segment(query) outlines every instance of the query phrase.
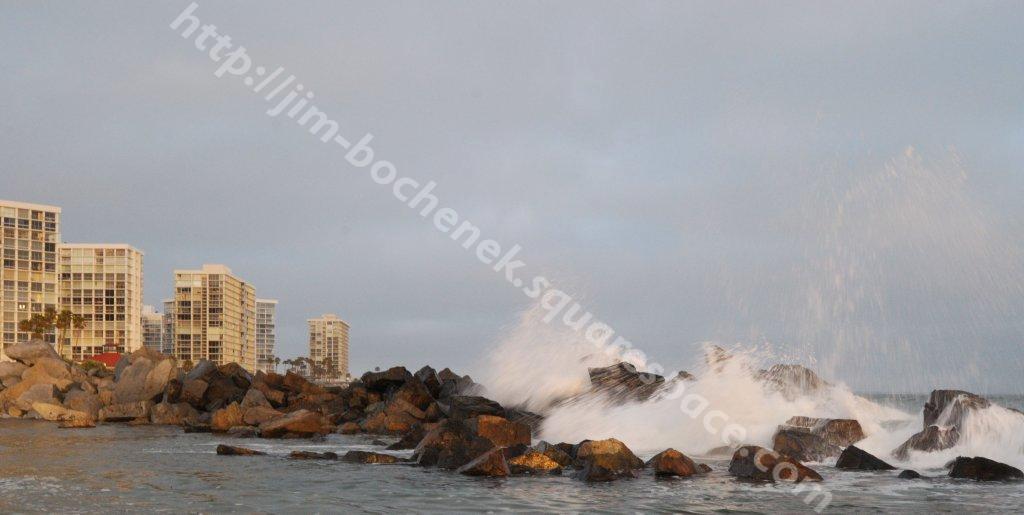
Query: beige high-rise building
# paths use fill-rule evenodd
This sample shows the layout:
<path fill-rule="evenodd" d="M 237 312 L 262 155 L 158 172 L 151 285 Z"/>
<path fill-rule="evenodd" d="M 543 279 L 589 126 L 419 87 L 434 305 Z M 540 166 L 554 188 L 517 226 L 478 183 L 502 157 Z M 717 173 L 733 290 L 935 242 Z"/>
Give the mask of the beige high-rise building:
<path fill-rule="evenodd" d="M 276 310 L 278 301 L 271 299 L 256 299 L 256 368 L 265 372 L 272 372 L 277 369 L 274 362 L 276 339 Z"/>
<path fill-rule="evenodd" d="M 0 357 L 7 359 L 2 350 L 5 346 L 28 340 L 32 335 L 18 330 L 18 322 L 30 318 L 32 314 L 42 313 L 48 308 L 57 310 L 58 300 L 57 246 L 60 240 L 59 225 L 61 211 L 59 207 L 11 201 L 0 200 L 0 246 L 2 250 L 2 270 L 0 276 L 0 317 L 3 326 L 0 335 Z M 54 343 L 54 338 L 51 334 L 46 340 Z"/>
<path fill-rule="evenodd" d="M 236 362 L 250 371 L 256 371 L 255 288 L 234 274 L 224 265 L 204 264 L 201 270 L 174 270 L 175 286 L 173 311 L 174 353 L 179 360 L 195 363 L 204 358 L 219 364 Z"/>
<path fill-rule="evenodd" d="M 148 305 L 144 305 L 142 311 L 142 324 L 143 346 L 161 353 L 166 353 L 164 321 L 164 316 L 155 309 L 155 307 Z"/>
<path fill-rule="evenodd" d="M 320 317 L 308 320 L 309 334 L 309 356 L 311 360 L 322 365 L 328 363 L 336 372 L 332 378 L 346 378 L 349 374 L 349 325 L 334 314 L 325 314 Z"/>
<path fill-rule="evenodd" d="M 61 346 L 64 357 L 79 361 L 94 355 L 105 353 L 130 353 L 142 346 L 143 252 L 124 244 L 59 244 L 59 310 L 67 310 L 84 317 L 84 329 L 71 329 Z"/>
<path fill-rule="evenodd" d="M 174 308 L 175 302 L 173 298 L 171 299 L 164 299 L 162 302 L 164 310 L 163 317 L 163 330 L 164 350 L 161 352 L 168 355 L 174 355 L 174 344 L 175 340 L 174 333 Z"/>

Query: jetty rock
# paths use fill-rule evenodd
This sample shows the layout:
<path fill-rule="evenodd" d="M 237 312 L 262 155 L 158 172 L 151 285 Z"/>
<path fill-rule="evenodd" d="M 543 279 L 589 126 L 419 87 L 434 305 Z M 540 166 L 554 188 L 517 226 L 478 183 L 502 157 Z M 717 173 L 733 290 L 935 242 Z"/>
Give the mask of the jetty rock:
<path fill-rule="evenodd" d="M 730 474 L 738 478 L 756 481 L 789 481 L 793 482 L 814 481 L 822 481 L 820 474 L 791 457 L 757 446 L 749 445 L 739 448 L 734 454 L 728 470 Z"/>

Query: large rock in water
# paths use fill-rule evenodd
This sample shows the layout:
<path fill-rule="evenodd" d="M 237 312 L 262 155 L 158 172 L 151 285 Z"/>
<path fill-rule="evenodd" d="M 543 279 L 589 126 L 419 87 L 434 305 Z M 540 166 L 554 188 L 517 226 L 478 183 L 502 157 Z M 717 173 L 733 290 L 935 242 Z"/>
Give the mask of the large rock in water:
<path fill-rule="evenodd" d="M 392 464 L 397 463 L 401 460 L 395 456 L 386 454 L 363 451 L 350 451 L 342 457 L 342 461 L 353 463 L 374 464 Z"/>
<path fill-rule="evenodd" d="M 576 449 L 575 458 L 575 467 L 582 470 L 575 475 L 575 478 L 587 481 L 610 481 L 621 478 L 635 478 L 644 466 L 643 461 L 636 457 L 628 447 L 619 440 L 613 438 L 611 439 L 594 441 L 590 440 L 580 443 Z"/>
<path fill-rule="evenodd" d="M 933 425 L 955 427 L 961 431 L 964 419 L 970 412 L 987 408 L 992 404 L 984 398 L 969 392 L 957 390 L 934 390 L 924 406 L 923 419 L 923 429 Z"/>
<path fill-rule="evenodd" d="M 729 467 L 729 473 L 738 478 L 756 481 L 790 481 L 794 482 L 811 481 L 822 481 L 822 477 L 815 471 L 792 458 L 758 446 L 749 445 L 742 447 L 735 452 Z"/>
<path fill-rule="evenodd" d="M 553 474 L 560 474 L 563 466 L 544 453 L 536 450 L 530 450 L 518 456 L 507 459 L 508 467 L 512 474 L 530 474 L 534 475 Z"/>
<path fill-rule="evenodd" d="M 855 446 L 850 445 L 841 454 L 835 466 L 840 469 L 859 470 L 895 470 L 895 467 L 867 452 Z"/>
<path fill-rule="evenodd" d="M 952 448 L 958 442 L 960 435 L 959 430 L 955 427 L 941 427 L 933 425 L 918 433 L 909 438 L 906 442 L 892 452 L 893 457 L 899 460 L 904 461 L 908 459 L 911 451 L 913 450 L 925 452 L 932 452 Z"/>
<path fill-rule="evenodd" d="M 457 469 L 495 447 L 489 439 L 477 436 L 464 420 L 449 419 L 442 422 L 427 433 L 415 448 L 412 459 L 422 466 L 437 466 L 444 469 Z"/>
<path fill-rule="evenodd" d="M 840 447 L 829 443 L 821 437 L 810 432 L 803 428 L 794 428 L 780 427 L 773 438 L 773 449 L 777 452 L 784 454 L 800 461 L 807 461 L 820 462 L 832 457 L 840 455 L 842 451 Z"/>
<path fill-rule="evenodd" d="M 134 402 L 119 404 L 115 404 L 105 407 L 100 410 L 100 420 L 108 422 L 124 422 L 141 419 L 149 419 L 153 403 L 149 401 Z"/>
<path fill-rule="evenodd" d="M 46 358 L 50 358 L 60 360 L 60 356 L 56 352 L 51 344 L 38 340 L 30 340 L 32 341 L 9 345 L 4 348 L 4 352 L 9 358 L 29 366 L 34 365 L 39 359 Z"/>
<path fill-rule="evenodd" d="M 480 415 L 467 421 L 472 431 L 478 436 L 488 439 L 497 447 L 509 447 L 519 444 L 529 445 L 531 441 L 530 429 L 527 425 L 510 421 L 501 417 L 490 415 Z"/>
<path fill-rule="evenodd" d="M 800 365 L 792 364 L 781 364 L 773 366 L 766 370 L 762 370 L 755 376 L 764 382 L 770 389 L 780 392 L 785 398 L 792 400 L 805 395 L 817 393 L 828 388 L 831 384 L 823 380 L 814 372 Z"/>
<path fill-rule="evenodd" d="M 448 398 L 447 411 L 448 418 L 462 420 L 472 418 L 481 415 L 486 415 L 503 416 L 505 412 L 504 408 L 497 402 L 480 396 L 470 396 L 456 395 Z"/>
<path fill-rule="evenodd" d="M 14 403 L 16 407 L 25 412 L 31 410 L 33 403 L 62 404 L 59 391 L 53 384 L 33 384 L 29 382 L 23 382 L 10 390 L 21 390 L 23 385 L 32 385 L 24 389 L 24 391 L 17 398 Z"/>
<path fill-rule="evenodd" d="M 653 467 L 655 476 L 660 477 L 689 477 L 700 472 L 698 465 L 691 459 L 682 453 L 670 448 L 656 455 L 647 462 L 647 466 Z"/>
<path fill-rule="evenodd" d="M 588 369 L 592 389 L 597 392 L 603 393 L 616 400 L 623 401 L 632 400 L 643 401 L 648 399 L 664 386 L 665 382 L 664 377 L 655 374 L 638 372 L 633 364 L 620 362 L 607 367 Z"/>
<path fill-rule="evenodd" d="M 238 403 L 233 402 L 227 406 L 212 413 L 210 425 L 213 432 L 226 432 L 233 427 L 238 426 L 246 425 L 244 421 L 244 414 Z"/>
<path fill-rule="evenodd" d="M 155 362 L 142 355 L 137 356 L 133 353 L 129 359 L 130 363 L 122 372 L 114 388 L 112 403 L 117 404 L 146 401 L 160 401 L 169 381 L 175 377 L 176 369 L 176 362 L 171 358 L 162 359 Z"/>
<path fill-rule="evenodd" d="M 501 449 L 492 449 L 459 468 L 457 472 L 464 475 L 472 476 L 495 477 L 505 477 L 510 475 L 510 470 Z"/>
<path fill-rule="evenodd" d="M 799 416 L 790 418 L 786 423 L 787 426 L 803 428 L 807 428 L 812 433 L 824 439 L 827 443 L 841 447 L 847 447 L 866 438 L 861 425 L 856 419 L 836 419 L 816 418 Z"/>
<path fill-rule="evenodd" d="M 221 444 L 216 447 L 216 454 L 230 456 L 249 456 L 264 455 L 267 453 L 246 448 L 226 445 Z"/>
<path fill-rule="evenodd" d="M 955 478 L 973 479 L 977 481 L 1007 481 L 1024 479 L 1024 472 L 1012 466 L 982 457 L 957 457 L 950 469 L 949 476 Z"/>
<path fill-rule="evenodd" d="M 330 433 L 332 428 L 322 415 L 304 409 L 300 409 L 277 419 L 265 422 L 259 426 L 261 436 L 265 438 L 276 438 L 288 436 L 297 437 L 310 437 L 316 435 L 324 435 Z"/>
<path fill-rule="evenodd" d="M 391 391 L 400 387 L 413 376 L 405 367 L 393 367 L 383 372 L 368 372 L 363 375 L 361 379 L 362 382 L 368 390 L 375 391 L 383 393 Z"/>

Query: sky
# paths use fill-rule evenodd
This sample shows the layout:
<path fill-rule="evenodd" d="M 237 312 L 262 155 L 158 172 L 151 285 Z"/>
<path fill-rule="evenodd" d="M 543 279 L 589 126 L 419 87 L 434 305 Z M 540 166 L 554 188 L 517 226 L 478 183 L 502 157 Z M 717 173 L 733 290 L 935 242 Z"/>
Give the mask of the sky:
<path fill-rule="evenodd" d="M 310 2 L 206 2 L 195 13 L 264 64 L 284 67 L 300 78 L 347 135 L 373 134 L 375 151 L 421 182 L 436 181 L 438 196 L 507 247 L 519 243 L 531 270 L 546 276 L 666 368 L 692 368 L 704 341 L 763 348 L 782 361 L 801 362 L 862 392 L 902 392 L 954 386 L 983 392 L 1024 393 L 1024 228 L 1024 59 L 1024 5 L 1018 2 Z M 0 178 L 0 198 L 62 206 L 62 238 L 68 242 L 124 242 L 145 251 L 145 301 L 156 306 L 172 293 L 172 270 L 222 262 L 256 287 L 258 296 L 279 299 L 279 356 L 306 353 L 306 318 L 334 312 L 351 324 L 351 372 L 397 364 L 447 366 L 473 372 L 490 348 L 506 339 L 532 301 L 345 161 L 342 150 L 320 143 L 289 121 L 265 115 L 266 105 L 234 79 L 214 77 L 215 63 L 167 26 L 190 2 L 10 3 L 0 4 Z"/>

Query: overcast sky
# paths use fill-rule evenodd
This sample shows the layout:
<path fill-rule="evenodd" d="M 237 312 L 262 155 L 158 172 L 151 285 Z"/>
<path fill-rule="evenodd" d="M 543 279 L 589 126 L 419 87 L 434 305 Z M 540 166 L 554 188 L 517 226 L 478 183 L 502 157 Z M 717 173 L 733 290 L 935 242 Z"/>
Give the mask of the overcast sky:
<path fill-rule="evenodd" d="M 545 274 L 666 367 L 692 367 L 701 341 L 770 346 L 780 358 L 810 365 L 863 391 L 921 391 L 942 386 L 1020 393 L 1024 350 L 1024 173 L 1024 6 L 1019 2 L 335 2 L 201 2 L 196 14 L 268 66 L 283 66 L 298 76 L 352 139 L 373 132 L 375 150 L 411 177 L 438 182 L 437 195 L 504 244 L 519 243 L 532 272 Z M 351 372 L 398 363 L 448 365 L 470 371 L 529 306 L 528 299 L 346 162 L 339 148 L 321 144 L 292 123 L 264 115 L 267 106 L 235 79 L 213 77 L 214 63 L 167 26 L 189 2 L 4 2 L 0 7 L 0 177 L 0 197 L 62 206 L 65 242 L 126 242 L 145 250 L 145 302 L 156 305 L 171 293 L 172 270 L 222 262 L 257 287 L 258 295 L 279 299 L 279 355 L 305 354 L 305 319 L 332 311 L 351 323 Z"/>

